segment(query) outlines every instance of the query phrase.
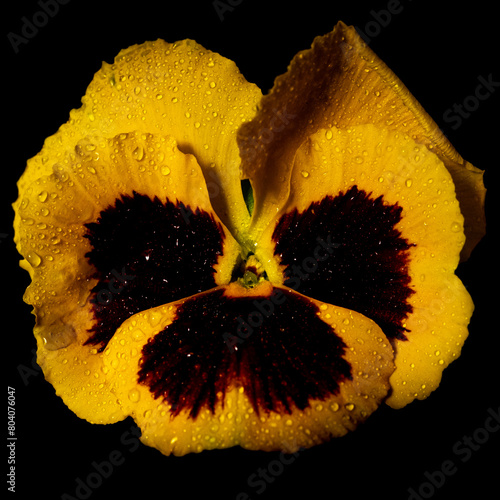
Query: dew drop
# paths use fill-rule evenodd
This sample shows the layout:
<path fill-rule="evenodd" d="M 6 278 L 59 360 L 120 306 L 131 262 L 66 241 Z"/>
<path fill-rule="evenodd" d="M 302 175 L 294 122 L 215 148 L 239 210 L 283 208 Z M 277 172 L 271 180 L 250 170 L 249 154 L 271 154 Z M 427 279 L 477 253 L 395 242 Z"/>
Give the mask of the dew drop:
<path fill-rule="evenodd" d="M 333 136 L 333 132 L 331 130 L 327 130 L 325 134 L 325 136 L 327 140 L 331 140 Z"/>
<path fill-rule="evenodd" d="M 128 398 L 131 402 L 135 402 L 139 401 L 140 397 L 140 393 L 138 389 L 134 388 L 135 389 L 130 390 L 128 394 Z"/>
<path fill-rule="evenodd" d="M 345 406 L 345 408 L 349 411 L 353 411 L 355 409 L 355 405 L 352 403 L 347 403 Z"/>
<path fill-rule="evenodd" d="M 60 320 L 58 320 L 46 328 L 42 333 L 44 343 L 47 350 L 56 350 L 64 348 L 73 343 L 76 338 L 76 332 L 74 328 Z"/>
<path fill-rule="evenodd" d="M 44 202 L 47 200 L 48 196 L 48 192 L 44 190 L 39 193 L 37 198 L 38 198 L 39 201 L 43 203 Z"/>
<path fill-rule="evenodd" d="M 301 171 L 301 175 L 305 178 L 308 178 L 310 174 L 308 173 L 310 172 L 305 171 Z"/>
<path fill-rule="evenodd" d="M 412 179 L 407 179 L 405 183 L 406 187 L 408 187 L 408 188 L 412 186 L 412 181 L 413 183 Z"/>
<path fill-rule="evenodd" d="M 378 178 L 378 180 L 381 184 L 384 180 L 384 179 L 382 176 Z"/>
<path fill-rule="evenodd" d="M 462 229 L 462 227 L 460 223 L 458 222 L 453 222 L 451 226 L 451 231 L 456 233 L 461 231 Z"/>
<path fill-rule="evenodd" d="M 39 266 L 41 264 L 42 260 L 40 256 L 37 253 L 33 252 L 29 252 L 26 257 L 26 260 L 29 262 L 31 266 L 35 268 Z"/>
<path fill-rule="evenodd" d="M 330 405 L 330 408 L 333 412 L 337 412 L 339 409 L 339 404 L 335 402 L 336 403 L 334 403 Z"/>
<path fill-rule="evenodd" d="M 132 154 L 133 158 L 137 160 L 138 161 L 142 161 L 144 157 L 144 151 L 143 147 L 139 146 L 135 148 Z"/>
<path fill-rule="evenodd" d="M 165 176 L 167 176 L 169 175 L 171 171 L 169 167 L 167 166 L 162 166 L 160 169 L 161 174 Z"/>

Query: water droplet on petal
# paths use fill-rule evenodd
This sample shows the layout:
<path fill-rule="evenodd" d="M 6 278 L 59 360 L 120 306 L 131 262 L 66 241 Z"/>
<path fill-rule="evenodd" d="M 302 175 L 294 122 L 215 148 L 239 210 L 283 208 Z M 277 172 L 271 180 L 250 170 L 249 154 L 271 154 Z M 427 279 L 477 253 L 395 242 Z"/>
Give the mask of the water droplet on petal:
<path fill-rule="evenodd" d="M 42 335 L 46 350 L 56 350 L 64 348 L 73 343 L 76 338 L 76 331 L 72 326 L 64 323 L 63 321 L 58 320 L 51 325 L 45 328 Z"/>
<path fill-rule="evenodd" d="M 142 161 L 144 157 L 144 149 L 140 146 L 139 146 L 135 148 L 132 154 L 133 158 L 134 158 L 138 161 Z"/>
<path fill-rule="evenodd" d="M 171 171 L 169 167 L 167 166 L 162 166 L 160 169 L 161 174 L 165 176 L 169 175 Z"/>
<path fill-rule="evenodd" d="M 305 178 L 309 177 L 310 173 L 309 175 L 309 172 L 305 171 L 301 171 L 301 175 Z"/>
<path fill-rule="evenodd" d="M 355 409 L 355 405 L 352 403 L 347 403 L 345 406 L 345 408 L 349 411 L 353 411 Z"/>
<path fill-rule="evenodd" d="M 131 402 L 135 402 L 139 401 L 140 397 L 140 393 L 138 389 L 135 388 L 129 391 L 131 392 L 128 393 L 128 397 Z"/>
<path fill-rule="evenodd" d="M 41 191 L 38 195 L 38 200 L 43 203 L 44 202 L 47 200 L 48 196 L 48 192 L 44 190 L 45 191 Z"/>
<path fill-rule="evenodd" d="M 41 264 L 42 260 L 40 256 L 37 253 L 33 252 L 29 252 L 26 257 L 26 260 L 30 263 L 32 267 L 36 268 L 37 267 Z"/>

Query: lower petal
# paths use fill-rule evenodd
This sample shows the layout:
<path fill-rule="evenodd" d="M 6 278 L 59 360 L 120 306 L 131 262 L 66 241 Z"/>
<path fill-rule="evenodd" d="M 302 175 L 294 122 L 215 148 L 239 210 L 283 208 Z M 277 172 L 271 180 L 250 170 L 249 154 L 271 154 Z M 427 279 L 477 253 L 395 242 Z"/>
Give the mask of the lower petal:
<path fill-rule="evenodd" d="M 389 390 L 388 378 L 393 370 L 391 346 L 376 324 L 360 314 L 309 299 L 291 290 L 263 281 L 253 288 L 245 288 L 235 283 L 164 306 L 137 314 L 122 325 L 104 351 L 105 364 L 114 382 L 113 390 L 124 412 L 134 418 L 142 431 L 142 441 L 166 454 L 182 455 L 207 449 L 231 447 L 237 445 L 250 449 L 295 451 L 302 447 L 309 447 L 353 430 L 376 409 Z"/>

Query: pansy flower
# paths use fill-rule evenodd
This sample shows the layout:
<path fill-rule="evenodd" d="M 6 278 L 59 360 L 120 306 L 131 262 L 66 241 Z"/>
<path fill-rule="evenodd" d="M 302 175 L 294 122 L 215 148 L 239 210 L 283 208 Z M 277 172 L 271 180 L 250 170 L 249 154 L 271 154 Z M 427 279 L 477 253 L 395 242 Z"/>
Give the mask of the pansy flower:
<path fill-rule="evenodd" d="M 243 78 L 234 63 L 190 40 L 170 44 L 159 39 L 121 51 L 113 64 L 104 64 L 90 84 L 81 104 L 29 163 L 19 182 L 19 197 L 14 205 L 16 242 L 32 281 L 24 296 L 36 315 L 37 359 L 48 381 L 71 410 L 91 423 L 113 423 L 132 415 L 142 431 L 141 441 L 170 455 L 238 445 L 250 449 L 295 451 L 352 431 L 383 403 L 398 409 L 417 399 L 424 399 L 438 386 L 443 370 L 460 354 L 473 308 L 472 300 L 455 273 L 461 255 L 466 259 L 484 232 L 482 172 L 463 159 L 401 82 L 349 26 L 339 23 L 332 32 L 315 40 L 311 49 L 298 53 L 267 95 Z"/>

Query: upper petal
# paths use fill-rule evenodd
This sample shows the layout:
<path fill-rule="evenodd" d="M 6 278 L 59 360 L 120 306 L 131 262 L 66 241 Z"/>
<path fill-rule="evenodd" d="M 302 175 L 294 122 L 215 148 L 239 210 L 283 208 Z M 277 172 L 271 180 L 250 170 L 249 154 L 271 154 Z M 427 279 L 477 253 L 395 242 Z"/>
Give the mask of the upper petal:
<path fill-rule="evenodd" d="M 182 152 L 195 154 L 206 179 L 212 204 L 223 221 L 236 235 L 247 222 L 248 215 L 240 188 L 240 160 L 235 136 L 239 126 L 254 115 L 256 104 L 261 96 L 260 90 L 253 84 L 247 82 L 233 62 L 204 48 L 190 39 L 171 44 L 158 40 L 133 46 L 121 51 L 112 65 L 105 63 L 95 75 L 82 99 L 82 107 L 71 112 L 69 122 L 61 126 L 57 133 L 47 139 L 41 152 L 29 161 L 27 171 L 20 181 L 20 188 L 31 182 L 30 177 L 50 174 L 53 162 L 58 160 L 82 138 L 94 135 L 111 138 L 121 133 L 136 131 L 173 136 Z"/>
<path fill-rule="evenodd" d="M 262 99 L 259 112 L 252 121 L 243 125 L 239 133 L 239 141 L 242 152 L 244 174 L 250 179 L 254 188 L 255 214 L 252 226 L 256 235 L 263 229 L 288 197 L 290 187 L 288 183 L 295 153 L 302 142 L 319 129 L 333 126 L 341 128 L 362 124 L 375 124 L 382 128 L 406 133 L 418 143 L 424 145 L 438 156 L 452 175 L 465 222 L 466 243 L 461 256 L 465 259 L 485 232 L 483 173 L 461 157 L 434 122 L 399 79 L 373 52 L 363 41 L 354 29 L 339 22 L 331 33 L 315 39 L 311 49 L 297 53 L 285 74 L 277 78 L 271 92 Z"/>

